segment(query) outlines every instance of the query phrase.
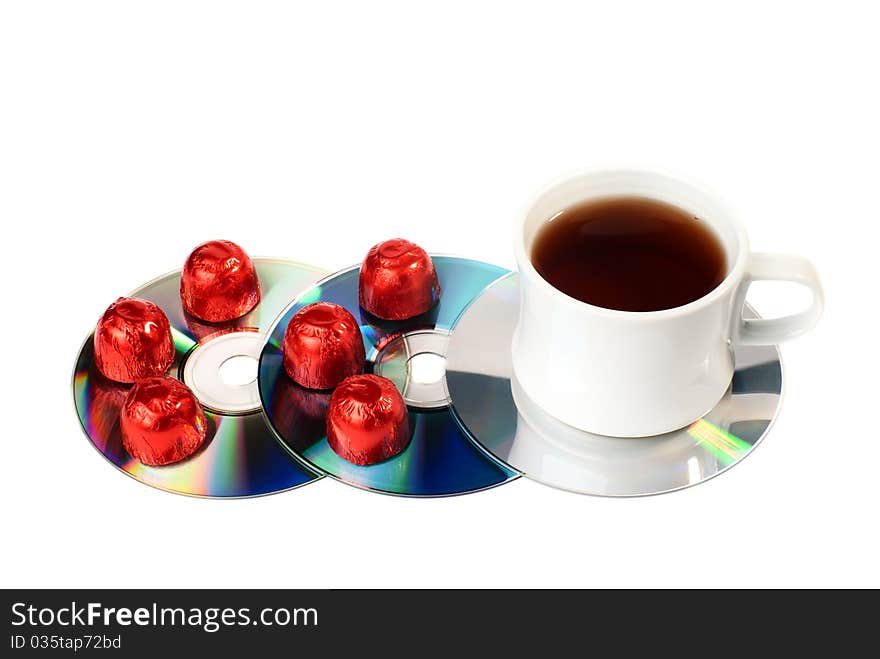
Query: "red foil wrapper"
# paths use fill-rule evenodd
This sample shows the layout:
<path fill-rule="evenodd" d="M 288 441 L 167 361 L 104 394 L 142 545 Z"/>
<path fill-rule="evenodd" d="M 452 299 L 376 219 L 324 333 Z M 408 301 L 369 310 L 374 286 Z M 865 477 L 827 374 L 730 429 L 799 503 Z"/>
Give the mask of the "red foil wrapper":
<path fill-rule="evenodd" d="M 224 322 L 241 317 L 252 309 L 260 300 L 260 289 L 259 282 L 253 263 L 245 251 L 235 243 L 223 240 L 205 242 L 195 248 L 187 259 L 182 272 L 180 290 L 182 303 L 185 311 L 199 319 L 213 323 Z"/>
<path fill-rule="evenodd" d="M 290 378 L 304 387 L 311 389 L 331 389 L 345 378 L 362 371 L 365 363 L 365 350 L 358 323 L 349 311 L 338 305 L 325 302 L 319 302 L 305 306 L 294 315 L 287 326 L 282 350 L 284 368 Z"/>
<path fill-rule="evenodd" d="M 99 371 L 106 377 L 117 382 L 132 383 L 142 378 L 164 374 L 173 363 L 175 352 L 168 319 L 162 310 L 151 302 L 134 298 L 119 298 L 107 308 L 97 324 L 93 338 L 95 363 Z"/>
<path fill-rule="evenodd" d="M 284 357 L 284 369 L 293 381 L 309 389 L 331 389 L 350 375 L 363 371 L 366 355 L 360 329 L 356 320 L 346 309 L 330 302 L 315 302 L 304 307 L 294 314 L 287 326 L 282 349 Z"/>
<path fill-rule="evenodd" d="M 120 412 L 120 426 L 124 448 L 130 455 L 145 465 L 162 466 L 177 462 L 190 456 L 202 446 L 206 438 L 207 422 L 201 405 L 189 388 L 178 380 L 168 377 L 152 377 L 137 382 L 127 396 Z"/>
<path fill-rule="evenodd" d="M 385 241 L 374 246 L 370 249 L 361 266 L 359 284 L 359 300 L 361 307 L 378 318 L 386 320 L 404 320 L 427 312 L 439 299 L 440 287 L 431 258 L 422 248 L 409 241 L 397 238 Z"/>
<path fill-rule="evenodd" d="M 331 396 L 327 420 L 327 440 L 333 451 L 342 458 L 357 465 L 369 465 L 378 463 L 401 453 L 408 445 L 411 437 L 408 414 L 404 401 L 393 382 L 386 378 L 368 374 L 349 377 L 338 386 Z"/>

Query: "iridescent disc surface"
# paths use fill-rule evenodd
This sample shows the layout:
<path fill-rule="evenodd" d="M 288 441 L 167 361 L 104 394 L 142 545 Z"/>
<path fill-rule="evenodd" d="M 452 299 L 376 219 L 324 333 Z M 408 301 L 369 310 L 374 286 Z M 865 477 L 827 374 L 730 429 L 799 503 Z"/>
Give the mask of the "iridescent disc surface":
<path fill-rule="evenodd" d="M 73 380 L 73 391 L 76 410 L 86 436 L 100 453 L 123 472 L 148 485 L 179 494 L 224 498 L 257 496 L 287 490 L 315 480 L 321 476 L 291 457 L 276 441 L 261 412 L 255 381 L 229 388 L 222 384 L 216 372 L 204 372 L 224 360 L 224 351 L 243 352 L 255 344 L 254 360 L 264 342 L 263 333 L 294 296 L 325 275 L 326 271 L 310 266 L 277 259 L 253 258 L 263 294 L 260 303 L 244 317 L 225 323 L 213 324 L 198 320 L 183 311 L 179 292 L 181 275 L 179 271 L 161 277 L 132 292 L 130 296 L 152 301 L 162 309 L 169 319 L 176 350 L 175 360 L 167 374 L 188 383 L 205 408 L 208 425 L 207 442 L 197 453 L 178 463 L 160 467 L 149 467 L 132 458 L 123 448 L 119 426 L 119 411 L 130 387 L 105 379 L 95 367 L 92 335 L 87 338 L 77 358 Z"/>
<path fill-rule="evenodd" d="M 392 322 L 376 319 L 360 308 L 358 300 L 359 267 L 354 267 L 331 276 L 300 295 L 283 313 L 272 328 L 260 359 L 258 379 L 261 399 L 270 425 L 291 453 L 322 472 L 351 485 L 381 493 L 412 496 L 446 496 L 483 490 L 511 480 L 519 475 L 488 454 L 465 433 L 452 417 L 441 372 L 436 380 L 420 377 L 416 366 L 419 355 L 445 356 L 451 326 L 462 310 L 493 281 L 506 274 L 506 270 L 477 261 L 447 256 L 432 256 L 442 290 L 439 303 L 426 314 L 406 321 Z M 337 303 L 347 309 L 358 319 L 366 350 L 367 371 L 382 375 L 394 381 L 407 403 L 413 430 L 412 441 L 403 453 L 376 465 L 360 466 L 348 462 L 336 455 L 326 442 L 325 415 L 330 392 L 309 391 L 293 383 L 283 369 L 281 348 L 288 322 L 302 306 L 318 301 Z"/>
<path fill-rule="evenodd" d="M 531 401 L 512 377 L 511 342 L 519 311 L 518 274 L 511 274 L 490 285 L 461 316 L 453 329 L 447 355 L 446 380 L 456 419 L 488 452 L 531 479 L 554 487 L 580 493 L 607 496 L 639 496 L 663 493 L 702 483 L 744 459 L 763 438 L 780 410 L 782 386 L 782 370 L 778 351 L 775 346 L 738 347 L 735 352 L 735 372 L 731 387 L 716 407 L 703 418 L 684 429 L 651 438 L 612 438 L 580 431 L 553 418 Z M 745 310 L 750 317 L 757 315 L 750 309 Z"/>

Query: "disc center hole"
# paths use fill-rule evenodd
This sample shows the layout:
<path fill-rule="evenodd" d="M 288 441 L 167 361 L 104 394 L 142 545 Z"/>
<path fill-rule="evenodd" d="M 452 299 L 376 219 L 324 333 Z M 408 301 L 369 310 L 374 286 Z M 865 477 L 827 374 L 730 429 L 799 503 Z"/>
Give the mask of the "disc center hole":
<path fill-rule="evenodd" d="M 222 362 L 219 367 L 219 373 L 220 379 L 226 386 L 245 386 L 251 384 L 256 380 L 258 372 L 258 362 L 256 358 L 248 355 L 238 355 L 229 358 Z"/>
<path fill-rule="evenodd" d="M 407 364 L 410 380 L 419 384 L 433 384 L 442 380 L 445 375 L 446 365 L 446 359 L 442 356 L 434 353 L 427 352 L 414 355 L 408 360 Z"/>

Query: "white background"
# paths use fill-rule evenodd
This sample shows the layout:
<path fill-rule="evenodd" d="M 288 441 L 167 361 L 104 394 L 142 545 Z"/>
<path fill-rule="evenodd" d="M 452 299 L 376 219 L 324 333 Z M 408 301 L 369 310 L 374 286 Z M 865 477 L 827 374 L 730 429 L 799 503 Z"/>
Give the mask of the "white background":
<path fill-rule="evenodd" d="M 870 2 L 543 2 L 537 3 L 370 3 L 4 2 L 0 11 L 0 200 L 3 332 L 0 585 L 157 587 L 560 586 L 880 586 L 877 528 L 878 206 L 880 131 L 878 15 Z M 290 493 L 252 500 L 208 502 L 149 489 L 109 467 L 82 437 L 70 397 L 70 370 L 81 343 L 109 302 L 158 275 L 180 266 L 191 248 L 208 238 L 232 238 L 254 255 L 279 255 L 336 269 L 358 262 L 372 243 L 401 234 L 435 252 L 459 254 L 513 267 L 510 226 L 531 195 L 548 180 L 572 169 L 607 164 L 663 167 L 707 182 L 737 207 L 748 225 L 754 249 L 807 254 L 822 272 L 827 295 L 826 315 L 815 332 L 784 347 L 787 395 L 779 422 L 752 458 L 707 484 L 668 496 L 608 501 L 556 491 L 525 479 L 476 495 L 432 501 L 378 496 L 326 480 Z M 795 304 L 774 288 L 753 300 L 765 315 Z"/>

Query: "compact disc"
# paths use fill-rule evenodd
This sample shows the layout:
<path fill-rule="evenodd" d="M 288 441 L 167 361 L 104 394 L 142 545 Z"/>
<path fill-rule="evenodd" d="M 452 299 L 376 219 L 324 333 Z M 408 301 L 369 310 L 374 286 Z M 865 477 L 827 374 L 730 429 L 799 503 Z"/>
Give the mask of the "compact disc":
<path fill-rule="evenodd" d="M 101 454 L 122 471 L 148 485 L 180 494 L 220 498 L 264 495 L 296 487 L 317 479 L 320 475 L 294 459 L 277 443 L 263 416 L 255 380 L 257 359 L 265 341 L 263 333 L 292 297 L 326 275 L 326 271 L 310 266 L 277 259 L 253 258 L 262 293 L 260 303 L 243 317 L 224 323 L 209 323 L 192 317 L 183 310 L 180 297 L 181 271 L 167 274 L 135 290 L 130 296 L 150 301 L 159 306 L 168 317 L 175 346 L 175 360 L 167 374 L 187 384 L 205 408 L 208 430 L 206 444 L 190 457 L 177 463 L 159 467 L 146 466 L 130 456 L 123 447 L 119 424 L 119 411 L 131 386 L 109 381 L 95 367 L 92 335 L 85 341 L 77 358 L 73 380 L 74 401 L 81 424 L 89 440 Z"/>
<path fill-rule="evenodd" d="M 447 354 L 446 380 L 455 416 L 464 429 L 492 455 L 529 478 L 554 487 L 580 493 L 607 496 L 638 496 L 664 493 L 704 482 L 743 460 L 765 436 L 778 413 L 782 394 L 782 367 L 776 346 L 747 346 L 735 348 L 735 373 L 729 390 L 711 412 L 686 428 L 659 436 L 642 438 L 613 438 L 580 431 L 553 418 L 528 398 L 512 375 L 511 342 L 519 312 L 519 275 L 510 274 L 490 285 L 459 318 L 453 329 Z M 747 307 L 746 317 L 757 317 L 753 310 Z"/>
<path fill-rule="evenodd" d="M 439 302 L 425 314 L 400 322 L 378 320 L 359 307 L 359 267 L 355 266 L 326 278 L 297 297 L 272 326 L 260 359 L 258 380 L 260 395 L 267 419 L 284 446 L 295 456 L 316 469 L 353 486 L 388 494 L 415 496 L 446 496 L 483 490 L 516 478 L 519 474 L 485 452 L 452 418 L 444 380 L 445 358 L 450 329 L 462 310 L 491 283 L 508 272 L 504 269 L 474 260 L 445 256 L 432 256 L 442 291 Z M 401 454 L 374 465 L 357 466 L 336 455 L 327 443 L 325 425 L 330 392 L 306 390 L 290 381 L 282 365 L 282 346 L 286 328 L 294 314 L 307 304 L 320 301 L 338 304 L 350 311 L 358 320 L 366 351 L 366 372 L 384 376 L 394 381 L 408 406 L 413 439 Z"/>

